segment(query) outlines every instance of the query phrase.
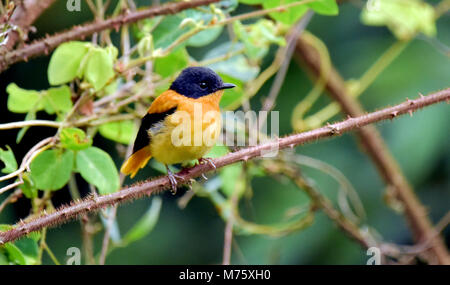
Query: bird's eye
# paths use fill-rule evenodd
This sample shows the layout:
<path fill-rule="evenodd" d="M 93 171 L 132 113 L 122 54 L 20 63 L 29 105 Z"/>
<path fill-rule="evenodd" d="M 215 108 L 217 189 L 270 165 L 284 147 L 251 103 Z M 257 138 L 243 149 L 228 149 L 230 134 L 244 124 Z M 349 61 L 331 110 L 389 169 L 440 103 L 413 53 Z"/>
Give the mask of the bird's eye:
<path fill-rule="evenodd" d="M 202 82 L 200 83 L 199 84 L 200 88 L 205 89 L 207 88 L 207 83 L 206 82 Z"/>

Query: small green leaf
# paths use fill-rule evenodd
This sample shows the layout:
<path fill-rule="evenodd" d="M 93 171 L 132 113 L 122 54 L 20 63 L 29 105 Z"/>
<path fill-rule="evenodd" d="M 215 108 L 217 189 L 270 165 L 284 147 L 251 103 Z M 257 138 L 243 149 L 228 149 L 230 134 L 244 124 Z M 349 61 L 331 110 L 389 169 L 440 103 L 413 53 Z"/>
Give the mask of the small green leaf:
<path fill-rule="evenodd" d="M 66 83 L 72 81 L 79 73 L 81 65 L 83 59 L 86 55 L 89 49 L 90 43 L 81 42 L 75 41 L 63 43 L 56 49 L 51 58 L 48 69 L 48 80 L 51 85 L 58 85 Z"/>
<path fill-rule="evenodd" d="M 37 188 L 43 190 L 57 190 L 62 188 L 69 180 L 71 172 L 73 168 L 74 161 L 74 155 L 72 151 L 61 152 L 60 150 L 46 150 L 36 157 L 31 164 L 31 176 Z"/>
<path fill-rule="evenodd" d="M 61 143 L 64 148 L 74 150 L 82 150 L 87 148 L 91 146 L 92 144 L 92 139 L 89 137 L 87 137 L 84 131 L 80 129 L 76 128 L 66 128 L 61 131 L 60 138 Z"/>
<path fill-rule="evenodd" d="M 73 105 L 71 98 L 71 89 L 66 85 L 56 88 L 51 88 L 46 91 L 43 104 L 45 109 L 47 113 L 52 114 L 56 112 L 61 112 L 65 113 L 72 109 Z"/>
<path fill-rule="evenodd" d="M 157 58 L 155 61 L 155 72 L 159 74 L 164 78 L 170 76 L 186 67 L 189 62 L 189 57 L 187 52 L 185 48 L 181 47 L 166 56 L 161 58 Z"/>
<path fill-rule="evenodd" d="M 187 27 L 181 28 L 179 26 L 184 18 L 182 16 L 183 13 L 179 13 L 179 14 L 167 16 L 161 21 L 152 33 L 154 45 L 154 49 L 162 48 L 166 48 L 178 38 L 189 30 Z"/>
<path fill-rule="evenodd" d="M 101 125 L 99 129 L 100 134 L 105 137 L 111 140 L 124 144 L 130 144 L 134 138 L 136 133 L 136 126 L 132 120 L 124 121 L 112 122 Z"/>
<path fill-rule="evenodd" d="M 0 249 L 0 265 L 8 265 L 10 264 L 8 259 L 6 255 L 5 254 L 4 249 L 3 251 L 1 247 Z"/>
<path fill-rule="evenodd" d="M 259 71 L 259 67 L 250 65 L 250 64 L 244 55 L 238 54 L 226 60 L 214 63 L 207 66 L 219 73 L 224 74 L 239 80 L 245 82 L 252 80 L 258 75 Z M 227 42 L 216 47 L 208 52 L 203 59 L 204 60 L 216 58 L 223 55 L 243 48 L 242 44 L 232 44 L 231 42 Z"/>
<path fill-rule="evenodd" d="M 32 265 L 36 264 L 38 257 L 38 250 L 39 252 L 37 241 L 31 238 L 27 237 L 28 238 L 23 238 L 14 242 L 14 245 L 21 251 L 23 256 L 25 259 L 25 264 L 28 265 Z"/>
<path fill-rule="evenodd" d="M 427 36 L 432 37 L 436 35 L 436 19 L 433 6 L 420 0 L 411 0 L 407 1 L 401 0 L 378 0 L 373 3 L 374 7 L 368 9 L 366 6 L 361 15 L 361 19 L 363 23 L 367 25 L 378 26 L 386 25 L 389 29 L 398 39 L 407 40 L 416 35 L 416 33 L 421 32 Z"/>
<path fill-rule="evenodd" d="M 114 75 L 114 61 L 111 55 L 111 53 L 104 49 L 98 48 L 94 48 L 89 54 L 84 71 L 84 77 L 94 88 L 97 91 L 103 88 L 109 81 Z"/>
<path fill-rule="evenodd" d="M 26 90 L 19 87 L 14 83 L 12 83 L 7 86 L 6 90 L 9 95 L 7 103 L 8 110 L 12 112 L 19 113 L 26 113 L 31 110 L 37 107 L 41 98 L 40 92 L 33 90 Z"/>
<path fill-rule="evenodd" d="M 336 15 L 339 13 L 339 9 L 337 4 L 335 0 L 319 0 L 308 4 L 309 7 L 319 14 L 326 15 Z"/>
<path fill-rule="evenodd" d="M 270 17 L 285 24 L 291 25 L 298 21 L 308 10 L 308 6 L 306 5 L 300 5 L 292 7 L 282 12 L 275 12 L 269 13 Z M 269 9 L 296 2 L 299 0 L 265 0 L 263 4 L 264 9 Z"/>
<path fill-rule="evenodd" d="M 162 199 L 158 196 L 153 197 L 151 205 L 147 211 L 131 229 L 127 233 L 123 239 L 122 242 L 126 245 L 141 239 L 147 235 L 152 231 L 158 220 L 162 204 Z"/>
<path fill-rule="evenodd" d="M 36 198 L 38 194 L 38 190 L 35 185 L 30 176 L 28 173 L 24 173 L 22 176 L 23 183 L 20 187 L 20 188 L 25 196 L 26 198 L 31 199 Z"/>
<path fill-rule="evenodd" d="M 5 166 L 1 171 L 4 173 L 11 173 L 17 170 L 18 166 L 13 152 L 11 148 L 7 145 L 6 148 L 8 149 L 4 150 L 1 147 L 0 150 L 0 159 L 5 165 Z"/>
<path fill-rule="evenodd" d="M 118 191 L 120 187 L 119 182 L 119 175 L 116 167 L 110 155 L 97 147 L 90 147 L 77 153 L 76 161 L 77 169 L 86 181 L 96 186 L 101 195 L 109 194 Z"/>
<path fill-rule="evenodd" d="M 138 52 L 141 57 L 147 56 L 152 54 L 154 49 L 153 38 L 151 35 L 152 34 L 149 34 L 145 36 L 138 42 L 137 47 Z"/>
<path fill-rule="evenodd" d="M 199 47 L 207 45 L 211 43 L 218 38 L 221 33 L 223 29 L 223 26 L 208 28 L 200 32 L 193 36 L 187 41 L 187 45 L 190 46 Z M 210 13 L 206 13 L 202 11 L 194 9 L 191 9 L 184 11 L 184 18 L 189 18 L 193 19 L 197 23 L 203 21 L 206 25 L 212 20 L 214 16 Z"/>
<path fill-rule="evenodd" d="M 235 21 L 233 24 L 234 31 L 239 40 L 244 43 L 245 49 L 245 53 L 250 59 L 255 60 L 259 60 L 263 58 L 268 52 L 271 44 L 276 44 L 282 46 L 286 44 L 284 37 L 278 34 L 278 30 L 273 21 L 265 19 L 261 19 L 255 23 L 248 25 L 243 25 L 240 21 Z"/>
<path fill-rule="evenodd" d="M 187 41 L 187 45 L 190 46 L 197 47 L 201 47 L 207 45 L 211 43 L 219 37 L 223 30 L 223 26 L 218 26 L 220 27 L 214 27 L 206 29 L 200 32 L 192 37 Z"/>
<path fill-rule="evenodd" d="M 6 251 L 6 255 L 7 255 L 9 261 L 19 265 L 26 265 L 26 259 L 24 255 L 18 247 L 11 243 L 7 243 L 3 245 Z"/>

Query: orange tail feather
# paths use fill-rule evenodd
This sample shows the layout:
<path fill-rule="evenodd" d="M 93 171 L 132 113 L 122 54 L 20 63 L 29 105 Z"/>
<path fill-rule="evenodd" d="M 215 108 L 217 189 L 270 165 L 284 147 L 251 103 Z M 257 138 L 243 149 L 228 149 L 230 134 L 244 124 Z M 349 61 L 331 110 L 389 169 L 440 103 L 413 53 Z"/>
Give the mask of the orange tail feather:
<path fill-rule="evenodd" d="M 125 161 L 120 170 L 123 174 L 128 175 L 132 178 L 137 174 L 137 172 L 147 164 L 151 157 L 151 153 L 149 147 L 144 147 L 138 151 L 133 154 Z"/>

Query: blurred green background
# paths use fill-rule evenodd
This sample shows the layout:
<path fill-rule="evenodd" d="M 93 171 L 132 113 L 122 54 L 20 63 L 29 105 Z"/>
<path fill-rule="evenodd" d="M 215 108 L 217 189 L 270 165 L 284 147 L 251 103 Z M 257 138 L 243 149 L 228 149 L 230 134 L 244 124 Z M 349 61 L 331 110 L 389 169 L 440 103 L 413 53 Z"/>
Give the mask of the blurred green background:
<path fill-rule="evenodd" d="M 431 219 L 436 223 L 450 208 L 450 110 L 448 104 L 440 104 L 415 113 L 412 117 L 407 116 L 377 125 L 392 152 L 423 203 L 427 206 Z M 160 217 L 153 231 L 143 239 L 125 248 L 116 250 L 107 258 L 107 264 L 221 264 L 225 225 L 208 199 L 195 196 L 185 209 L 178 208 L 176 202 L 185 190 L 174 196 L 168 193 L 162 195 L 163 201 Z M 233 247 L 232 264 L 366 264 L 366 252 L 344 234 L 322 213 L 318 213 L 312 226 L 302 231 L 282 237 L 252 236 L 235 236 L 237 247 Z M 350 180 L 360 196 L 367 212 L 367 223 L 381 234 L 386 241 L 401 244 L 412 244 L 411 235 L 402 216 L 397 214 L 383 202 L 385 187 L 372 163 L 361 150 L 353 135 L 347 134 L 338 138 L 296 148 L 296 152 L 322 160 L 336 167 Z M 419 37 L 382 73 L 360 99 L 367 111 L 398 103 L 409 98 L 448 87 L 450 82 L 450 58 L 437 48 L 435 43 Z M 396 39 L 386 28 L 364 26 L 359 21 L 360 7 L 347 3 L 340 6 L 339 17 L 314 16 L 307 29 L 326 43 L 333 62 L 345 79 L 360 77 L 367 69 Z M 260 223 L 272 223 L 280 220 L 289 208 L 304 205 L 307 197 L 287 181 L 277 181 L 263 176 L 252 180 L 253 196 L 250 201 L 241 201 L 241 214 Z M 22 115 L 9 113 L 6 108 L 7 93 L 4 88 L 13 81 L 23 88 L 38 89 L 49 88 L 46 72 L 49 57 L 42 57 L 14 65 L 0 76 L 1 123 L 22 120 Z M 290 121 L 293 108 L 313 86 L 303 70 L 293 61 L 290 66 L 275 109 L 280 111 L 280 135 L 292 133 Z M 89 20 L 92 15 L 84 4 L 81 12 L 67 12 L 64 1 L 58 1 L 35 24 L 38 31 L 33 37 L 38 38 Z M 67 260 L 66 251 L 71 246 L 81 247 L 80 222 L 73 221 L 48 231 L 47 242 L 60 261 Z M 54 129 L 35 128 L 28 131 L 22 143 L 15 145 L 16 130 L 1 133 L 1 146 L 11 145 L 19 160 L 30 147 L 43 138 L 54 134 Z M 118 222 L 121 232 L 125 233 L 150 206 L 151 197 L 118 207 Z M 339 185 L 324 174 L 305 168 L 305 174 L 315 180 L 320 190 L 330 197 L 334 198 Z M 29 208 L 27 201 L 20 201 L 12 206 L 8 206 L 0 217 L 0 223 L 13 223 L 28 214 Z M 438 33 L 437 40 L 450 46 L 450 18 L 448 14 L 437 22 Z M 118 167 L 122 162 L 113 143 L 97 135 L 94 144 L 106 150 L 113 156 Z M 272 81 L 270 80 L 252 101 L 252 107 L 258 111 L 262 97 L 268 94 Z M 68 190 L 57 191 L 54 200 L 56 205 L 69 202 Z M 188 50 L 192 56 L 199 60 L 208 48 Z M 102 235 L 98 234 L 95 240 L 96 253 L 100 250 Z M 143 179 L 155 174 L 148 168 L 139 175 Z M 320 107 L 331 101 L 324 95 L 320 102 Z M 444 232 L 448 245 L 450 241 L 450 229 Z M 44 263 L 52 264 L 46 255 Z M 1 194 L 0 201 L 7 196 Z M 268 57 L 266 65 L 272 60 Z"/>

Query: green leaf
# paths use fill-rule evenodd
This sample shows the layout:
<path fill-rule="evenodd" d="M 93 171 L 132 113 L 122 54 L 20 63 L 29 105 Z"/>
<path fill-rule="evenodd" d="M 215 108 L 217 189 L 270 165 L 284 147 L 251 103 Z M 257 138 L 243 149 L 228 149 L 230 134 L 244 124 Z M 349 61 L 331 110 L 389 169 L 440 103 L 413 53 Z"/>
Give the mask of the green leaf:
<path fill-rule="evenodd" d="M 84 78 L 94 87 L 95 91 L 102 89 L 110 80 L 114 75 L 114 61 L 110 51 L 109 53 L 106 49 L 94 48 L 89 54 L 84 71 Z"/>
<path fill-rule="evenodd" d="M 149 34 L 145 36 L 138 42 L 137 47 L 138 52 L 141 57 L 147 56 L 152 54 L 154 50 L 153 38 L 151 34 Z"/>
<path fill-rule="evenodd" d="M 243 25 L 240 21 L 235 21 L 233 24 L 234 31 L 239 40 L 244 43 L 245 49 L 245 53 L 250 59 L 255 60 L 259 60 L 263 58 L 268 52 L 271 44 L 276 44 L 282 46 L 286 44 L 284 36 L 278 35 L 278 29 L 273 22 L 273 21 L 262 19 L 255 23 L 248 25 Z"/>
<path fill-rule="evenodd" d="M 21 251 L 23 256 L 25 259 L 25 264 L 30 265 L 36 264 L 36 263 L 38 259 L 38 251 L 39 251 L 37 242 L 38 241 L 28 237 L 27 238 L 23 238 L 14 242 L 14 245 Z"/>
<path fill-rule="evenodd" d="M 219 27 L 214 27 L 206 29 L 193 36 L 187 41 L 187 45 L 189 46 L 196 47 L 201 47 L 210 44 L 219 37 L 223 30 L 223 26 L 217 26 Z"/>
<path fill-rule="evenodd" d="M 66 128 L 61 131 L 60 138 L 61 143 L 63 147 L 64 148 L 74 150 L 82 150 L 87 148 L 91 146 L 92 144 L 92 139 L 89 137 L 87 137 L 84 131 L 80 129 L 76 128 Z"/>
<path fill-rule="evenodd" d="M 308 9 L 308 5 L 299 5 L 290 8 L 285 11 L 281 12 L 275 12 L 269 13 L 270 17 L 285 24 L 290 25 L 294 24 L 296 22 L 306 13 Z M 264 9 L 269 9 L 296 2 L 299 0 L 265 0 L 263 4 Z"/>
<path fill-rule="evenodd" d="M 7 106 L 9 111 L 17 113 L 26 113 L 31 110 L 37 107 L 40 101 L 41 97 L 40 92 L 33 90 L 26 90 L 19 87 L 14 83 L 12 83 L 7 86 L 6 90 L 9 95 L 8 97 Z"/>
<path fill-rule="evenodd" d="M 208 28 L 198 33 L 192 37 L 187 41 L 187 45 L 190 46 L 199 47 L 207 45 L 211 43 L 219 37 L 223 29 L 223 26 Z M 213 15 L 210 13 L 206 13 L 199 10 L 191 9 L 185 11 L 185 18 L 190 18 L 197 22 L 203 21 L 206 24 L 210 22 L 213 18 Z"/>
<path fill-rule="evenodd" d="M 187 27 L 181 28 L 179 26 L 184 18 L 182 16 L 183 13 L 178 13 L 180 14 L 174 15 L 166 16 L 159 24 L 155 29 L 152 34 L 153 36 L 153 40 L 155 49 L 162 48 L 166 48 L 178 38 L 189 30 Z"/>
<path fill-rule="evenodd" d="M 6 255 L 5 254 L 4 249 L 3 251 L 1 247 L 0 250 L 0 265 L 9 265 L 9 261 Z"/>
<path fill-rule="evenodd" d="M 71 150 L 63 152 L 59 150 L 46 150 L 36 157 L 31 164 L 31 177 L 37 188 L 43 190 L 57 190 L 62 188 L 69 180 L 71 172 L 73 168 L 74 161 L 74 155 Z"/>
<path fill-rule="evenodd" d="M 187 52 L 185 48 L 181 47 L 166 56 L 161 58 L 157 58 L 154 63 L 155 65 L 155 72 L 159 74 L 164 78 L 170 76 L 186 67 L 189 62 L 189 57 Z"/>
<path fill-rule="evenodd" d="M 162 204 L 162 198 L 155 196 L 152 200 L 152 204 L 144 215 L 140 219 L 127 233 L 123 239 L 122 242 L 126 245 L 141 239 L 147 235 L 152 231 L 158 220 Z"/>
<path fill-rule="evenodd" d="M 8 149 L 4 150 L 1 147 L 0 150 L 0 159 L 5 165 L 5 166 L 1 171 L 4 173 L 11 173 L 17 170 L 18 166 L 13 152 L 11 148 L 7 145 L 6 148 Z"/>
<path fill-rule="evenodd" d="M 245 82 L 255 79 L 259 72 L 259 67 L 250 65 L 246 57 L 241 54 L 238 54 L 226 60 L 211 64 L 207 66 L 219 73 L 228 75 L 241 81 Z M 205 56 L 203 60 L 213 59 L 228 53 L 234 52 L 244 47 L 240 44 L 234 44 L 230 42 L 225 43 L 220 45 L 209 51 Z"/>
<path fill-rule="evenodd" d="M 71 89 L 66 85 L 56 88 L 51 88 L 46 91 L 43 102 L 46 112 L 50 114 L 54 114 L 56 112 L 61 112 L 65 113 L 72 109 L 73 105 L 71 98 Z"/>
<path fill-rule="evenodd" d="M 225 13 L 229 13 L 232 12 L 238 8 L 239 2 L 238 0 L 222 0 L 214 4 L 212 5 L 214 5 Z"/>
<path fill-rule="evenodd" d="M 24 184 L 20 185 L 20 189 L 21 189 L 26 198 L 31 199 L 36 198 L 38 195 L 38 190 L 35 185 L 30 176 L 28 173 L 24 173 L 22 177 L 23 183 Z"/>
<path fill-rule="evenodd" d="M 77 169 L 86 181 L 96 186 L 100 194 L 104 195 L 118 191 L 120 187 L 119 182 L 119 174 L 113 161 L 109 154 L 96 147 L 90 147 L 77 153 L 76 161 Z"/>
<path fill-rule="evenodd" d="M 308 4 L 309 7 L 319 14 L 326 15 L 337 15 L 339 12 L 339 8 L 335 0 L 319 0 Z"/>
<path fill-rule="evenodd" d="M 75 41 L 63 43 L 56 49 L 51 58 L 48 69 L 48 80 L 51 85 L 58 85 L 66 83 L 72 81 L 78 74 L 82 65 L 82 60 L 86 55 L 89 49 L 90 43 L 81 42 Z"/>
<path fill-rule="evenodd" d="M 26 265 L 26 259 L 24 255 L 18 247 L 11 243 L 7 243 L 3 245 L 6 251 L 6 255 L 7 255 L 9 261 L 19 265 Z"/>
<path fill-rule="evenodd" d="M 155 48 L 166 48 L 178 38 L 193 28 L 192 26 L 186 26 L 179 28 L 182 21 L 186 19 L 192 19 L 194 23 L 199 23 L 202 21 L 205 26 L 216 16 L 211 11 L 207 11 L 196 9 L 189 9 L 175 15 L 167 16 L 162 20 L 152 33 Z M 179 46 L 185 46 L 185 45 L 198 47 L 206 45 L 211 43 L 218 38 L 224 27 L 211 27 L 213 28 L 208 28 L 198 33 L 190 38 L 184 43 Z M 227 0 L 215 4 L 219 7 L 223 7 L 227 11 L 231 11 L 235 9 L 236 5 L 236 1 Z"/>
<path fill-rule="evenodd" d="M 380 26 L 386 25 L 392 33 L 399 39 L 403 40 L 407 40 L 415 36 L 419 31 L 430 37 L 436 36 L 436 19 L 434 9 L 431 5 L 420 0 L 411 0 L 407 1 L 401 0 L 377 0 L 369 10 L 366 6 L 361 15 L 361 20 L 365 25 Z"/>
<path fill-rule="evenodd" d="M 147 18 L 141 21 L 137 24 L 133 24 L 132 27 L 133 34 L 137 37 L 136 38 L 140 40 L 147 36 L 151 35 L 152 33 L 160 22 L 162 17 L 164 16 L 158 16 L 151 18 Z"/>
<path fill-rule="evenodd" d="M 100 134 L 105 137 L 111 140 L 124 144 L 130 144 L 134 138 L 136 133 L 136 126 L 132 120 L 124 121 L 112 122 L 101 125 L 99 129 Z"/>

